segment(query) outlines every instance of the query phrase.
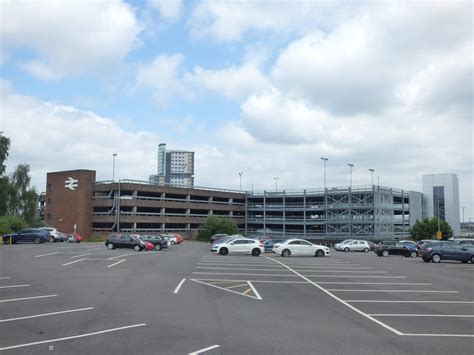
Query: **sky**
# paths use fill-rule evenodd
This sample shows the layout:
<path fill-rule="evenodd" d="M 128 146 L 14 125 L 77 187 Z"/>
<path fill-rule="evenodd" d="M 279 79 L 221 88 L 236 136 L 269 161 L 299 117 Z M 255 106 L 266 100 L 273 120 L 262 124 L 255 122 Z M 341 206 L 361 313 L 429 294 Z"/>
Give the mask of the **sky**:
<path fill-rule="evenodd" d="M 0 131 L 12 141 L 6 170 L 11 173 L 19 163 L 29 163 L 33 183 L 39 192 L 45 191 L 46 172 L 75 169 L 96 169 L 98 180 L 112 179 L 113 153 L 117 153 L 115 178 L 144 180 L 156 173 L 158 143 L 166 143 L 168 149 L 191 150 L 195 152 L 195 185 L 239 189 L 239 172 L 243 172 L 242 189 L 249 190 L 288 189 L 319 188 L 323 186 L 323 157 L 327 158 L 327 187 L 350 185 L 349 163 L 353 164 L 352 185 L 371 185 L 370 169 L 374 169 L 374 183 L 401 189 L 422 191 L 422 174 L 455 173 L 459 176 L 461 209 L 465 206 L 465 219 L 474 218 L 473 185 L 473 4 L 469 1 L 257 1 L 123 1 L 0 1 Z"/>

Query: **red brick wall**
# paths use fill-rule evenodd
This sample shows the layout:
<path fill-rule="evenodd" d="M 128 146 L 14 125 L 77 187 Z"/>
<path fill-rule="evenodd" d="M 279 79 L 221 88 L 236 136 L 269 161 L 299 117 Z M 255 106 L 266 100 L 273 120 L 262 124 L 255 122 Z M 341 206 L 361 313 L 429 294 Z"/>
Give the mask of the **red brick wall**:
<path fill-rule="evenodd" d="M 61 232 L 72 234 L 76 223 L 78 233 L 85 237 L 90 236 L 92 232 L 91 218 L 93 189 L 93 185 L 95 181 L 96 172 L 91 170 L 73 170 L 69 171 L 53 172 L 47 174 L 46 195 L 45 222 L 49 225 L 56 228 Z M 79 185 L 72 190 L 66 187 L 66 181 L 70 178 L 78 180 L 77 185 Z"/>

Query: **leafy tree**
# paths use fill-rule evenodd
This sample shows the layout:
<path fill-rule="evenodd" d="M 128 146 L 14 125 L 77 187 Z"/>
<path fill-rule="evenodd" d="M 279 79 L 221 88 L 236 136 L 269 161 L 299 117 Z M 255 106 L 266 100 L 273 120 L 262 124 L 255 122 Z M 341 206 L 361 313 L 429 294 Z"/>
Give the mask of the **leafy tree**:
<path fill-rule="evenodd" d="M 418 220 L 412 228 L 410 228 L 409 232 L 412 238 L 416 240 L 431 239 L 436 238 L 436 234 L 438 230 L 438 218 L 434 217 L 429 219 Z M 449 224 L 445 220 L 440 220 L 440 231 L 441 229 L 443 239 L 450 239 L 453 235 L 453 231 Z"/>
<path fill-rule="evenodd" d="M 0 216 L 15 216 L 22 217 L 28 225 L 38 224 L 38 221 L 35 221 L 37 206 L 37 194 L 34 188 L 29 187 L 31 180 L 29 173 L 30 168 L 28 164 L 20 164 L 10 176 L 5 176 L 6 167 L 4 163 L 8 156 L 8 151 L 10 144 L 9 138 L 0 135 Z"/>
<path fill-rule="evenodd" d="M 4 174 L 6 170 L 6 166 L 4 164 L 8 156 L 8 152 L 10 144 L 10 139 L 0 134 L 0 176 Z"/>
<path fill-rule="evenodd" d="M 0 217 L 0 235 L 16 232 L 22 229 L 27 228 L 27 225 L 25 221 L 21 217 L 15 216 L 4 216 Z"/>
<path fill-rule="evenodd" d="M 198 238 L 200 240 L 209 241 L 211 236 L 218 233 L 227 234 L 234 234 L 238 233 L 238 228 L 236 224 L 232 219 L 214 216 L 208 216 L 203 226 L 199 233 Z"/>

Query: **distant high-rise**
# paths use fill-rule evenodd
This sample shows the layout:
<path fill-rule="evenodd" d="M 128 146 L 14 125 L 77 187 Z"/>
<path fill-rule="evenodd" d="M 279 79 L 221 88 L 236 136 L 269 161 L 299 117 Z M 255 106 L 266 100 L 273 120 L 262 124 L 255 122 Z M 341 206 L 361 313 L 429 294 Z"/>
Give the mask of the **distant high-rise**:
<path fill-rule="evenodd" d="M 424 210 L 424 217 L 430 218 L 439 216 L 439 218 L 448 222 L 453 230 L 454 235 L 460 235 L 460 214 L 459 191 L 459 184 L 457 174 L 446 173 L 448 174 L 433 174 L 423 175 L 423 188 Z"/>
<path fill-rule="evenodd" d="M 149 179 L 151 183 L 162 184 L 169 184 L 175 186 L 186 186 L 190 187 L 194 186 L 194 152 L 181 150 L 174 150 L 166 151 L 166 143 L 162 143 L 158 146 L 157 165 L 157 175 L 150 175 Z"/>

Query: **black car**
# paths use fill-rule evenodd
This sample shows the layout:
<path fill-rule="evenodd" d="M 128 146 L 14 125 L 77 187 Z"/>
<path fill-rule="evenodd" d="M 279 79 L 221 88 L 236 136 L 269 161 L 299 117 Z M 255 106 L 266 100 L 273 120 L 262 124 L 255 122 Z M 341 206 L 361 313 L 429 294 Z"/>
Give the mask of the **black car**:
<path fill-rule="evenodd" d="M 223 237 L 228 236 L 228 234 L 215 234 L 210 237 L 210 242 L 211 244 L 218 240 L 219 239 Z"/>
<path fill-rule="evenodd" d="M 381 241 L 377 246 L 374 251 L 378 256 L 382 256 L 387 257 L 391 255 L 399 255 L 407 257 L 417 257 L 417 253 L 416 250 L 411 249 L 402 243 L 395 241 Z"/>
<path fill-rule="evenodd" d="M 160 236 L 152 235 L 142 235 L 138 238 L 143 241 L 151 243 L 154 245 L 155 250 L 161 250 L 168 247 L 168 245 L 167 241 L 164 237 Z"/>
<path fill-rule="evenodd" d="M 442 260 L 451 260 L 460 261 L 464 263 L 471 261 L 471 263 L 474 263 L 474 248 L 460 245 L 456 243 L 449 241 L 430 241 L 432 242 L 425 243 L 421 252 L 422 259 L 426 262 L 431 262 L 438 263 Z"/>
<path fill-rule="evenodd" d="M 50 235 L 48 231 L 34 228 L 26 229 L 20 231 L 16 233 L 7 234 L 3 236 L 3 244 L 14 244 L 20 242 L 33 242 L 36 244 L 44 243 L 49 241 Z"/>
<path fill-rule="evenodd" d="M 123 248 L 128 248 L 133 249 L 136 251 L 140 251 L 145 249 L 145 242 L 141 240 L 135 236 L 118 234 L 114 234 L 109 236 L 106 241 L 105 244 L 108 249 Z"/>

